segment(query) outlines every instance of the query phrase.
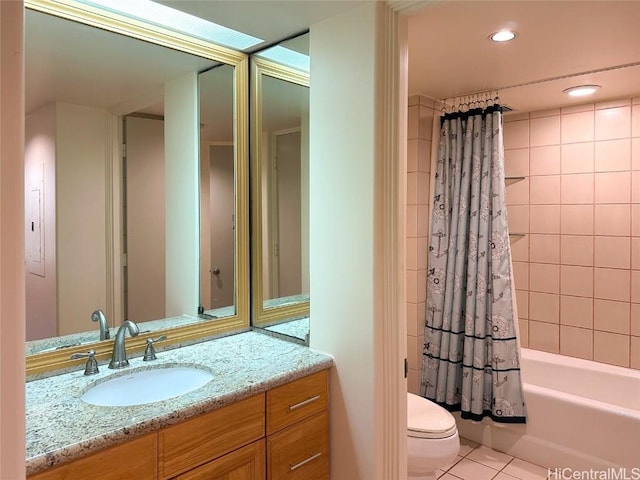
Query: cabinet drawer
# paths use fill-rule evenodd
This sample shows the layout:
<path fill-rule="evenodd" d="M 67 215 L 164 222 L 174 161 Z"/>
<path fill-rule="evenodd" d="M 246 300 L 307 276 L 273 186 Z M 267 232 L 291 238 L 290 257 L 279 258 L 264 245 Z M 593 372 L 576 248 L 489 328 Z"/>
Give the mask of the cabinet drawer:
<path fill-rule="evenodd" d="M 176 425 L 162 429 L 159 433 L 159 473 L 161 479 L 170 478 L 207 462 L 257 440 L 263 437 L 265 431 L 264 408 L 264 394 L 260 394 Z"/>
<path fill-rule="evenodd" d="M 138 480 L 153 480 L 157 478 L 156 472 L 157 444 L 157 432 L 136 439 L 104 450 L 91 455 L 29 477 L 29 480 L 119 480 L 125 478 L 134 478 Z"/>
<path fill-rule="evenodd" d="M 328 416 L 327 412 L 323 412 L 268 437 L 267 442 L 267 450 L 268 480 L 320 480 L 329 478 L 329 459 Z"/>
<path fill-rule="evenodd" d="M 319 372 L 273 389 L 267 392 L 266 408 L 267 412 L 267 435 L 276 432 L 294 423 L 326 409 L 328 396 L 328 371 L 324 370 Z"/>
<path fill-rule="evenodd" d="M 263 439 L 234 451 L 226 455 L 179 476 L 175 480 L 244 480 L 265 480 L 265 441 Z"/>

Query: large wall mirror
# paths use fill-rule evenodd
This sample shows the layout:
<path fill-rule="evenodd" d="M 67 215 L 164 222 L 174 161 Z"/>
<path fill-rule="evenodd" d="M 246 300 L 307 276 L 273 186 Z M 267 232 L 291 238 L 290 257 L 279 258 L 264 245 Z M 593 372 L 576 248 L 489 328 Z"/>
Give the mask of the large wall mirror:
<path fill-rule="evenodd" d="M 141 335 L 130 342 L 131 349 L 142 349 L 146 338 L 162 330 L 170 343 L 186 342 L 249 326 L 248 197 L 248 63 L 246 55 L 206 42 L 168 34 L 158 27 L 131 25 L 116 16 L 89 15 L 66 2 L 62 8 L 47 0 L 25 1 L 25 115 L 25 196 L 27 372 L 31 374 L 79 363 L 68 360 L 72 353 L 94 348 L 101 359 L 110 355 L 112 340 L 99 341 L 98 324 L 91 321 L 93 311 L 103 310 L 113 330 L 126 318 L 140 324 Z"/>
<path fill-rule="evenodd" d="M 309 78 L 308 33 L 251 56 L 252 110 L 252 317 L 253 325 L 265 328 L 308 341 L 309 287 Z"/>

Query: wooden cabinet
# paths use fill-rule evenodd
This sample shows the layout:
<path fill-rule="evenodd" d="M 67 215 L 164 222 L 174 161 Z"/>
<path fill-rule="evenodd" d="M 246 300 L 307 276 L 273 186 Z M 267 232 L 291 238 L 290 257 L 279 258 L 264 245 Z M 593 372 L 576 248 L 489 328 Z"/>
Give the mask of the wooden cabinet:
<path fill-rule="evenodd" d="M 240 401 L 175 425 L 31 476 L 28 480 L 126 480 L 324 480 L 329 478 L 328 419 L 328 371 L 321 371 L 258 395 Z"/>
<path fill-rule="evenodd" d="M 264 437 L 265 427 L 264 402 L 264 393 L 172 426 L 161 429 L 159 433 L 159 478 L 162 480 L 170 478 Z"/>
<path fill-rule="evenodd" d="M 327 404 L 328 406 L 328 371 L 322 371 L 274 389 L 267 393 L 267 480 L 323 480 L 329 478 L 329 437 Z"/>
<path fill-rule="evenodd" d="M 102 480 L 119 480 L 127 478 L 139 480 L 157 480 L 157 433 L 152 433 L 147 435 L 101 451 L 75 461 L 61 465 L 29 477 L 30 480 L 71 480 L 79 479 Z"/>

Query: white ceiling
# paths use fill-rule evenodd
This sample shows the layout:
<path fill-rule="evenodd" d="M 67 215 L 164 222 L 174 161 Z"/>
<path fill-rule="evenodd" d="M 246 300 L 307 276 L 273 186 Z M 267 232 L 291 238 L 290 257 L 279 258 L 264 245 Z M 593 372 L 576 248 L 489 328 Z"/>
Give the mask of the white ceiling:
<path fill-rule="evenodd" d="M 564 88 L 581 83 L 597 83 L 603 86 L 594 101 L 640 95 L 640 65 L 515 88 L 504 87 L 640 62 L 640 1 L 512 1 L 443 1 L 432 2 L 409 18 L 409 93 L 421 93 L 437 99 L 499 88 L 502 101 L 519 111 L 537 110 L 584 101 L 570 99 L 561 93 Z M 164 81 L 183 72 L 204 69 L 213 62 L 94 29 L 90 29 L 27 11 L 26 24 L 27 66 L 27 111 L 51 99 L 99 106 L 116 110 L 157 96 Z M 256 0 L 234 1 L 200 0 L 160 0 L 166 4 L 264 39 L 269 44 L 305 30 L 312 24 L 358 5 L 360 1 L 297 0 Z M 495 44 L 486 39 L 489 34 L 508 25 L 518 32 L 517 40 L 506 44 Z"/>
<path fill-rule="evenodd" d="M 640 1 L 447 1 L 433 2 L 409 19 L 409 94 L 420 93 L 438 99 L 484 91 L 499 89 L 501 101 L 519 111 L 540 110 L 564 105 L 631 96 L 640 94 L 640 66 L 583 75 L 514 88 L 506 87 L 640 62 Z M 590 83 L 602 84 L 602 89 L 592 99 L 571 99 L 561 91 L 571 86 Z M 487 39 L 490 33 L 509 27 L 519 34 L 515 40 L 500 45 Z"/>

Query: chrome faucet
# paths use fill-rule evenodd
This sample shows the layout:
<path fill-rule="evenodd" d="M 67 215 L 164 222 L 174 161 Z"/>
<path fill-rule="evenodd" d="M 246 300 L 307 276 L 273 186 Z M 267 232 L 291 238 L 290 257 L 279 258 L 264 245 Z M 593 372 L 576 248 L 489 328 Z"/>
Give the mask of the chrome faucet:
<path fill-rule="evenodd" d="M 133 322 L 126 319 L 120 326 L 117 331 L 114 343 L 111 361 L 107 367 L 111 369 L 117 369 L 127 367 L 129 364 L 126 353 L 125 342 L 125 338 L 126 330 L 128 329 L 131 336 L 134 337 L 139 334 L 139 327 Z"/>
<path fill-rule="evenodd" d="M 100 340 L 110 339 L 110 334 L 108 325 L 106 317 L 102 310 L 97 310 L 92 313 L 91 318 L 92 322 L 99 322 L 100 334 Z"/>

